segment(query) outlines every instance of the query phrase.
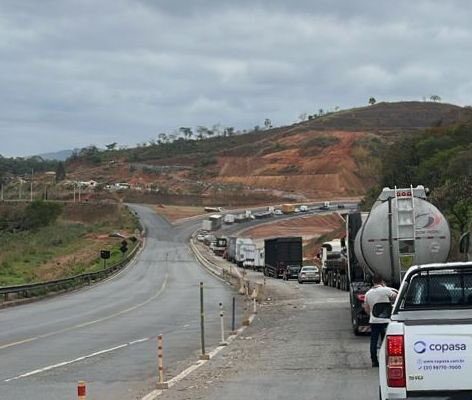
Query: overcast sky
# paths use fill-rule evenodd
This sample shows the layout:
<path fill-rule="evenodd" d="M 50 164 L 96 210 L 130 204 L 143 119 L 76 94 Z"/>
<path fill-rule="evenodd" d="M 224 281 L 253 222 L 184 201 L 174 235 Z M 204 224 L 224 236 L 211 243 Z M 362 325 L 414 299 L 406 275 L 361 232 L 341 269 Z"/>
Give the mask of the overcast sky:
<path fill-rule="evenodd" d="M 130 145 L 143 142 L 182 126 L 212 125 L 216 123 L 242 130 L 261 124 L 269 117 L 275 125 L 293 123 L 302 112 L 314 113 L 320 108 L 327 109 L 366 105 L 369 97 L 374 96 L 378 101 L 421 100 L 424 95 L 439 94 L 446 102 L 464 105 L 472 104 L 472 1 L 460 1 L 282 0 L 218 0 L 0 0 L 0 154 L 6 156 L 26 155 L 92 145 L 102 146 L 112 142 Z"/>

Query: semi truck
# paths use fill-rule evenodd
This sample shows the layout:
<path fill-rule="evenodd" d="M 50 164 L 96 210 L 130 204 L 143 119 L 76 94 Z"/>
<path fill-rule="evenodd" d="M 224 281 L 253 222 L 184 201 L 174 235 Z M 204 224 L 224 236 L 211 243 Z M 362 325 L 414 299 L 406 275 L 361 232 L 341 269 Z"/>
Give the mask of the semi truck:
<path fill-rule="evenodd" d="M 244 252 L 244 256 L 243 267 L 246 268 L 250 268 L 256 271 L 262 271 L 264 266 L 264 249 L 258 248 L 255 243 L 250 244 L 242 245 L 242 251 Z"/>
<path fill-rule="evenodd" d="M 248 247 L 255 246 L 253 240 L 249 238 L 229 237 L 227 243 L 227 247 L 225 257 L 228 261 L 236 263 L 238 266 L 242 267 L 245 260 L 246 255 L 245 248 Z"/>
<path fill-rule="evenodd" d="M 208 231 L 214 231 L 220 229 L 222 225 L 222 221 L 223 219 L 222 215 L 217 214 L 219 215 L 212 215 L 207 219 L 202 221 L 202 229 Z"/>
<path fill-rule="evenodd" d="M 226 250 L 227 246 L 227 238 L 223 237 L 218 237 L 210 246 L 210 248 L 216 256 L 223 256 Z"/>
<path fill-rule="evenodd" d="M 301 269 L 303 261 L 302 241 L 302 237 L 278 237 L 280 238 L 266 239 L 264 243 L 264 275 L 276 278 L 284 277 L 288 269 Z"/>
<path fill-rule="evenodd" d="M 346 264 L 340 264 L 339 269 L 332 269 L 335 286 L 349 289 L 350 296 L 352 328 L 355 334 L 370 331 L 369 317 L 363 310 L 365 294 L 371 287 L 371 279 L 374 274 L 380 275 L 388 286 L 398 288 L 406 271 L 413 265 L 436 263 L 444 263 L 447 259 L 450 248 L 451 237 L 448 223 L 443 214 L 427 200 L 427 190 L 422 186 L 413 187 L 407 188 L 384 188 L 369 212 L 347 214 L 346 223 L 346 236 L 341 240 L 342 248 L 341 253 L 345 258 Z M 344 285 L 340 285 L 344 270 L 346 272 Z"/>
<path fill-rule="evenodd" d="M 348 280 L 348 266 L 345 254 L 345 247 L 344 240 L 339 239 L 335 239 L 328 242 L 324 242 L 321 247 L 320 253 L 321 265 L 321 279 L 324 285 L 335 287 L 342 290 L 349 290 Z"/>
<path fill-rule="evenodd" d="M 296 206 L 293 204 L 283 204 L 281 207 L 282 212 L 285 214 L 290 214 L 295 212 L 295 210 Z"/>
<path fill-rule="evenodd" d="M 208 207 L 204 207 L 204 211 L 207 212 L 222 212 L 223 210 L 223 208 L 221 207 L 212 207 L 206 206 Z"/>
<path fill-rule="evenodd" d="M 329 201 L 325 201 L 320 207 L 321 210 L 329 210 L 330 208 L 330 203 Z"/>
<path fill-rule="evenodd" d="M 224 224 L 233 224 L 235 221 L 235 215 L 233 214 L 225 214 L 223 220 Z"/>

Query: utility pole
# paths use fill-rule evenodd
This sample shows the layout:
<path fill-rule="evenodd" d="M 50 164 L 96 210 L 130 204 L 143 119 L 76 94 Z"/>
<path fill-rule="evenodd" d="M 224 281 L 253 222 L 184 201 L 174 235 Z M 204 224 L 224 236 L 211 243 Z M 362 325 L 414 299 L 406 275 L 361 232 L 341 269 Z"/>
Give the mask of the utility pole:
<path fill-rule="evenodd" d="M 30 194 L 30 200 L 32 203 L 33 199 L 33 186 L 34 172 L 32 168 L 31 173 L 31 177 Z"/>

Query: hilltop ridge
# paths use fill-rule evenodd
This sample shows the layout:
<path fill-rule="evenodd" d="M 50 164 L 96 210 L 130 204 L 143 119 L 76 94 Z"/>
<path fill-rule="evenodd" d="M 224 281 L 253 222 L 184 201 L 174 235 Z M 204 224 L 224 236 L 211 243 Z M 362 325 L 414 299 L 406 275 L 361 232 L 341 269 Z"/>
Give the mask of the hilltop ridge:
<path fill-rule="evenodd" d="M 423 131 L 427 128 L 450 125 L 472 119 L 471 108 L 448 104 L 428 102 L 405 102 L 387 103 L 383 102 L 374 105 L 335 112 L 292 125 L 227 137 L 215 137 L 202 140 L 186 140 L 181 138 L 173 142 L 101 153 L 101 163 L 91 163 L 83 158 L 70 161 L 68 168 L 70 177 L 89 179 L 93 177 L 101 182 L 126 181 L 137 187 L 152 185 L 158 188 L 161 196 L 188 197 L 193 204 L 199 198 L 205 199 L 212 198 L 222 203 L 236 203 L 243 197 L 259 196 L 303 199 L 362 196 L 376 181 L 380 162 L 378 157 L 381 148 L 403 136 Z"/>

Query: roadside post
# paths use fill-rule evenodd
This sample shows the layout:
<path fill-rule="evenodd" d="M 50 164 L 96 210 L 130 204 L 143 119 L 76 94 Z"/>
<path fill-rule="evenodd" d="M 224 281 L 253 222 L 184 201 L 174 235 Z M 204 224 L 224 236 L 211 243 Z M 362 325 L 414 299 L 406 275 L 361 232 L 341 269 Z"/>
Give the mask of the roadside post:
<path fill-rule="evenodd" d="M 219 305 L 220 313 L 219 311 L 220 319 L 221 337 L 220 347 L 221 346 L 226 346 L 227 344 L 226 340 L 225 342 L 224 325 L 224 314 L 223 305 L 220 301 Z"/>
<path fill-rule="evenodd" d="M 77 390 L 78 400 L 86 400 L 86 383 L 83 381 L 79 381 L 78 383 Z"/>
<path fill-rule="evenodd" d="M 257 314 L 257 301 L 255 296 L 253 299 L 253 314 Z"/>
<path fill-rule="evenodd" d="M 157 389 L 168 389 L 168 383 L 164 381 L 164 375 L 163 354 L 163 338 L 162 334 L 157 337 L 158 351 L 158 378 Z"/>
<path fill-rule="evenodd" d="M 232 302 L 232 332 L 234 335 L 235 331 L 235 298 L 233 295 Z"/>
<path fill-rule="evenodd" d="M 203 286 L 203 282 L 200 282 L 200 311 L 201 333 L 201 345 L 202 353 L 200 357 L 201 360 L 209 360 L 210 358 L 208 354 L 206 354 L 205 349 L 205 343 L 204 322 L 204 301 Z"/>
<path fill-rule="evenodd" d="M 249 316 L 250 310 L 249 312 L 250 307 L 248 305 L 248 299 L 247 296 L 244 300 L 244 315 L 242 323 L 243 326 L 249 326 L 250 324 Z"/>

